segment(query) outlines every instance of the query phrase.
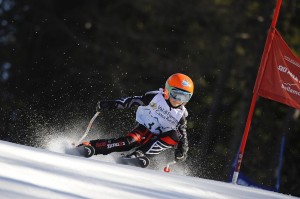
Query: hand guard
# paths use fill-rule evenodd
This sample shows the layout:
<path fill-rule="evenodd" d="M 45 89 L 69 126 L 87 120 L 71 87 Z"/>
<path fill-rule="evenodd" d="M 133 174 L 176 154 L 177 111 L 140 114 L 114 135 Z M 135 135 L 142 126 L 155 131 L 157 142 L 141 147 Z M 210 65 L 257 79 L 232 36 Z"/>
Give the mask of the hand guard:
<path fill-rule="evenodd" d="M 111 109 L 115 106 L 115 102 L 109 101 L 98 101 L 96 108 L 96 112 L 100 112 L 100 110 L 107 110 Z"/>
<path fill-rule="evenodd" d="M 175 160 L 179 162 L 181 162 L 185 161 L 187 157 L 187 153 L 186 152 L 182 152 L 182 151 L 177 149 L 176 151 L 175 149 Z"/>

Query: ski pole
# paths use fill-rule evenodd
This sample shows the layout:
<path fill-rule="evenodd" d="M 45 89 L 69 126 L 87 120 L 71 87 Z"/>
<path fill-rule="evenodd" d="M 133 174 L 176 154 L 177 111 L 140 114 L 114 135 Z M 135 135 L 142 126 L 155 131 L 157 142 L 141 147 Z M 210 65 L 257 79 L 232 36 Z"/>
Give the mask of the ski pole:
<path fill-rule="evenodd" d="M 174 161 L 169 162 L 165 168 L 164 166 L 164 172 L 170 172 L 170 166 L 176 164 L 176 163 L 175 159 Z"/>
<path fill-rule="evenodd" d="M 87 136 L 92 125 L 97 116 L 101 113 L 100 112 L 96 112 L 92 119 L 90 121 L 84 134 L 79 140 L 76 145 L 74 144 L 76 143 L 73 143 L 73 145 L 77 146 L 79 144 L 80 144 L 83 139 Z"/>

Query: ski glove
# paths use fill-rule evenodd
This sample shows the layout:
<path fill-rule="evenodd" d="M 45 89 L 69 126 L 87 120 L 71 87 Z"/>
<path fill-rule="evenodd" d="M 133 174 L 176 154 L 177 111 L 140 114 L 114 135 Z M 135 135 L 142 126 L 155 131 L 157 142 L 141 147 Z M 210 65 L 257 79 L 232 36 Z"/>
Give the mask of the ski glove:
<path fill-rule="evenodd" d="M 187 157 L 187 153 L 182 151 L 183 150 L 176 149 L 175 152 L 175 159 L 177 162 L 181 162 L 185 161 Z"/>
<path fill-rule="evenodd" d="M 108 110 L 116 108 L 117 104 L 116 105 L 115 101 L 100 101 L 97 103 L 96 110 L 98 112 L 100 112 L 100 110 Z"/>

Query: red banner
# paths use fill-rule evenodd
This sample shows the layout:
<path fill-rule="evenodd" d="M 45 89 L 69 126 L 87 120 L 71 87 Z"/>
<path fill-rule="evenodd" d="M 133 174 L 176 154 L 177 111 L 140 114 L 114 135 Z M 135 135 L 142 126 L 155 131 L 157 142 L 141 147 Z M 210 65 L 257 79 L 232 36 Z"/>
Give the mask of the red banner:
<path fill-rule="evenodd" d="M 256 81 L 261 81 L 260 83 L 256 82 L 254 90 L 259 96 L 273 100 L 287 105 L 295 108 L 300 110 L 300 59 L 296 57 L 282 38 L 277 30 L 275 30 L 273 41 L 270 37 L 271 35 L 270 33 L 268 37 L 268 42 L 272 42 L 271 45 L 269 53 L 266 58 L 266 63 L 265 68 L 260 67 L 258 77 Z"/>

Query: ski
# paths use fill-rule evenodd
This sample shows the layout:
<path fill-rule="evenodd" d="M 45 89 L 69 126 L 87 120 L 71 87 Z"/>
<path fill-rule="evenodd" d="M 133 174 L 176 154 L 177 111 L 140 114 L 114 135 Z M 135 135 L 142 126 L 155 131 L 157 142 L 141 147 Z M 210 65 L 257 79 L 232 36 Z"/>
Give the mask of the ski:
<path fill-rule="evenodd" d="M 119 164 L 121 164 L 133 166 L 144 168 L 148 166 L 150 162 L 149 158 L 145 156 L 138 157 L 134 157 L 127 155 L 127 156 L 123 154 L 122 153 L 122 157 L 119 157 L 116 162 Z"/>

